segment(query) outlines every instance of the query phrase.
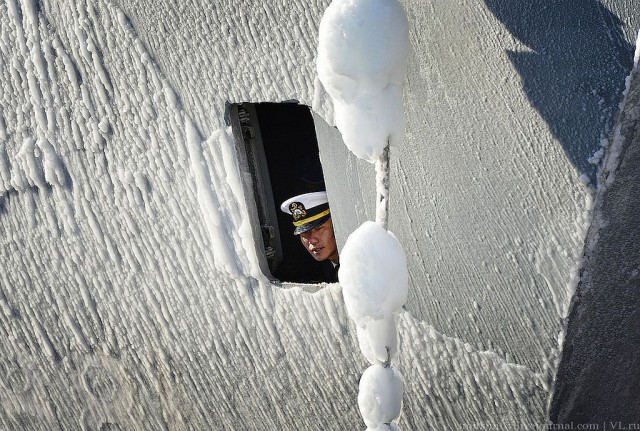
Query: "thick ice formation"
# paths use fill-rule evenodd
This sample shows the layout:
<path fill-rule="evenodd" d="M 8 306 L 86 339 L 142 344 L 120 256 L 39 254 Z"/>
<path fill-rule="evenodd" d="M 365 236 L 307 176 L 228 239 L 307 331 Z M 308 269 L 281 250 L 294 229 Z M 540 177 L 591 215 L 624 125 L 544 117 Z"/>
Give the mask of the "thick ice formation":
<path fill-rule="evenodd" d="M 224 123 L 224 102 L 297 100 L 309 105 L 314 91 L 316 31 L 326 1 L 249 2 L 87 1 L 80 2 L 0 1 L 0 263 L 0 330 L 0 429 L 184 429 L 267 430 L 365 429 L 354 403 L 358 392 L 355 370 L 362 365 L 338 284 L 311 293 L 301 286 L 276 287 L 249 277 L 258 272 L 247 207 L 251 203 L 237 189 L 235 144 Z M 522 91 L 522 79 L 506 52 L 530 53 L 481 2 L 412 1 L 403 3 L 411 10 L 413 63 L 406 95 L 409 124 L 425 127 L 406 140 L 406 150 L 396 159 L 393 180 L 395 233 L 404 246 L 416 288 L 398 322 L 403 348 L 399 357 L 406 395 L 401 420 L 405 429 L 520 429 L 545 420 L 556 320 L 556 306 L 572 299 L 566 281 L 583 248 L 586 188 L 577 184 L 560 144 Z M 324 168 L 338 171 L 326 177 L 344 203 L 331 208 L 350 227 L 338 236 L 340 242 L 370 215 L 369 201 L 355 202 L 371 193 L 369 171 L 330 147 L 340 140 L 320 141 Z M 585 63 L 568 61 L 557 69 L 559 88 L 571 88 Z M 640 14 L 632 0 L 614 0 L 623 22 L 636 29 Z M 586 45 L 567 53 L 567 60 L 604 51 L 582 30 L 578 33 Z M 617 24 L 598 18 L 598 28 L 615 33 Z M 577 114 L 560 106 L 553 112 L 571 120 Z M 525 62 L 525 72 L 537 76 L 537 61 Z M 218 252 L 216 238 L 224 238 L 230 253 Z M 571 12 L 576 6 L 559 5 L 548 10 Z M 597 86 L 613 78 L 602 70 Z M 398 430 L 393 423 L 370 430 Z M 616 98 L 605 90 L 606 108 Z M 56 166 L 66 185 L 57 184 Z M 242 278 L 229 275 L 235 266 Z M 24 169 L 35 160 L 35 170 Z"/>
<path fill-rule="evenodd" d="M 375 320 L 375 319 L 368 318 L 362 325 L 357 325 L 356 332 L 361 352 L 370 363 L 375 364 L 383 364 L 392 362 L 396 359 L 398 352 L 398 337 L 396 325 L 397 323 L 397 316 L 393 316 Z"/>
<path fill-rule="evenodd" d="M 379 365 L 371 365 L 363 374 L 360 381 L 359 388 L 358 403 L 361 414 L 367 426 L 371 429 L 378 429 L 385 424 L 389 424 L 400 416 L 402 407 L 402 398 L 404 386 L 401 375 L 396 369 Z"/>
<path fill-rule="evenodd" d="M 406 300 L 408 291 L 408 274 L 405 255 L 399 242 L 394 235 L 375 222 L 367 221 L 349 236 L 341 254 L 341 265 L 339 277 L 343 290 L 343 295 L 349 316 L 353 319 L 358 328 L 357 332 L 361 350 L 371 364 L 382 364 L 391 360 L 397 353 L 397 332 L 395 324 L 395 317 Z"/>
<path fill-rule="evenodd" d="M 408 22 L 402 6 L 395 0 L 334 0 L 326 10 L 320 25 L 317 66 L 319 78 L 334 102 L 336 124 L 342 134 L 345 143 L 351 151 L 359 157 L 374 162 L 382 153 L 388 141 L 392 144 L 397 144 L 403 140 L 405 124 L 401 85 L 406 75 L 408 47 Z"/>
<path fill-rule="evenodd" d="M 390 367 L 398 352 L 397 316 L 406 299 L 408 291 L 408 274 L 405 255 L 399 242 L 394 235 L 375 222 L 367 221 L 350 235 L 341 254 L 341 266 L 339 277 L 348 314 L 357 325 L 357 334 L 361 351 L 372 365 L 362 376 L 358 400 L 362 416 L 368 427 L 375 429 L 383 424 L 388 424 L 399 416 L 402 403 L 402 379 L 398 372 Z"/>
<path fill-rule="evenodd" d="M 377 320 L 389 317 L 404 304 L 406 300 L 408 285 L 408 275 L 404 253 L 401 245 L 395 236 L 381 227 L 378 223 L 367 221 L 349 236 L 341 254 L 341 267 L 339 273 L 346 305 L 350 316 L 358 325 L 362 326 L 372 319 Z"/>
<path fill-rule="evenodd" d="M 402 402 L 402 378 L 389 368 L 398 353 L 397 314 L 407 298 L 408 274 L 405 255 L 396 237 L 386 230 L 388 201 L 388 145 L 398 143 L 403 139 L 405 123 L 401 86 L 407 69 L 408 39 L 408 23 L 402 6 L 395 0 L 334 0 L 325 12 L 320 25 L 317 67 L 319 78 L 334 102 L 335 120 L 346 145 L 355 155 L 376 164 L 378 178 L 375 185 L 378 195 L 376 220 L 381 223 L 366 222 L 350 235 L 342 251 L 339 277 L 347 310 L 357 326 L 357 334 L 361 351 L 373 366 L 362 377 L 359 399 L 360 410 L 367 426 L 373 429 L 390 423 L 399 416 Z M 386 378 L 390 375 L 396 379 L 392 385 Z"/>

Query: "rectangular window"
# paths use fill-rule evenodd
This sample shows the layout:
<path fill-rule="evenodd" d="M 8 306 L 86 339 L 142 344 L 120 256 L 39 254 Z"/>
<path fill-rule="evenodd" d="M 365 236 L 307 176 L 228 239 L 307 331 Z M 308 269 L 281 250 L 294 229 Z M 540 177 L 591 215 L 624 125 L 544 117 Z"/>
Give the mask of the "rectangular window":
<path fill-rule="evenodd" d="M 246 194 L 250 197 L 249 207 L 254 213 L 251 218 L 259 227 L 261 243 L 256 244 L 258 254 L 263 260 L 263 270 L 269 278 L 289 282 L 313 283 L 323 281 L 330 262 L 316 262 L 304 248 L 299 237 L 293 234 L 292 217 L 280 211 L 280 204 L 293 196 L 324 189 L 324 180 L 313 119 L 309 107 L 295 103 L 247 103 L 229 105 L 228 116 L 233 132 L 239 156 Z"/>

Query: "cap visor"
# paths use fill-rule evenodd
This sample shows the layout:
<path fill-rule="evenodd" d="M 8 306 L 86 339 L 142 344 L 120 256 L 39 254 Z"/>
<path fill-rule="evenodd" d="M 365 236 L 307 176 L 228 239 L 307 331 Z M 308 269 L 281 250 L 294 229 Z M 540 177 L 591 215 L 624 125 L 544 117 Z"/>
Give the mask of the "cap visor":
<path fill-rule="evenodd" d="M 296 227 L 294 231 L 294 235 L 298 235 L 300 234 L 316 228 L 320 226 L 326 222 L 331 216 L 327 215 L 319 219 Z"/>

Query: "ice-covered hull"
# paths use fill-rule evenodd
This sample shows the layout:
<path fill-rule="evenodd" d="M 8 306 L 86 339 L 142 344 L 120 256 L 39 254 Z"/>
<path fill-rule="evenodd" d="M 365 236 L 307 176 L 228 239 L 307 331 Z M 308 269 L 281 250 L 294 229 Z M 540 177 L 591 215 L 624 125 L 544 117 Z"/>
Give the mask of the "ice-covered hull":
<path fill-rule="evenodd" d="M 331 106 L 315 78 L 315 54 L 319 21 L 329 1 L 216 3 L 87 0 L 75 2 L 6 1 L 0 4 L 0 329 L 0 427 L 11 429 L 356 429 L 363 426 L 356 407 L 357 380 L 365 366 L 337 284 L 318 290 L 305 286 L 273 285 L 262 275 L 249 218 L 252 203 L 245 200 L 232 137 L 224 118 L 226 103 L 295 100 L 315 108 L 320 148 L 339 244 L 364 220 L 373 219 L 375 184 L 370 166 L 348 154 L 332 126 Z M 596 53 L 615 47 L 616 69 L 586 76 L 584 88 L 573 84 L 575 63 L 554 63 L 561 55 L 524 36 L 500 4 L 403 1 L 410 23 L 409 75 L 405 91 L 407 138 L 392 167 L 390 227 L 405 247 L 410 274 L 410 298 L 398 324 L 402 346 L 399 364 L 405 383 L 402 429 L 461 429 L 472 424 L 544 423 L 562 318 L 566 316 L 589 222 L 591 191 L 580 180 L 584 165 L 573 160 L 596 152 L 599 135 L 579 128 L 580 121 L 598 122 L 616 109 L 633 35 L 623 33 L 640 25 L 639 14 L 622 1 L 587 4 L 595 14 L 582 21 L 579 34 L 566 38 L 604 41 Z M 522 74 L 542 64 L 558 71 L 558 82 L 580 102 L 564 113 L 578 139 L 587 143 L 578 156 L 567 155 L 558 126 L 562 122 L 542 108 L 536 90 L 546 85 Z M 598 62 L 580 65 L 599 70 Z"/>

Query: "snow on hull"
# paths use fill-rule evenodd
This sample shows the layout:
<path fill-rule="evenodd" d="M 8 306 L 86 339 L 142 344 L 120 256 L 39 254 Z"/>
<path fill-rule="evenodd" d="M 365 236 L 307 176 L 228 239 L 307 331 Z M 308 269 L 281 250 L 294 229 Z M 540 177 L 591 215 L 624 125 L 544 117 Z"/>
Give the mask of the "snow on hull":
<path fill-rule="evenodd" d="M 68 429 L 364 429 L 355 404 L 358 376 L 366 364 L 357 352 L 355 328 L 349 323 L 338 284 L 310 294 L 305 286 L 271 286 L 258 271 L 248 224 L 250 207 L 240 196 L 224 113 L 225 102 L 301 100 L 331 122 L 332 108 L 315 84 L 315 49 L 320 17 L 330 1 L 214 3 L 91 0 L 72 2 L 4 1 L 0 6 L 0 336 L 0 428 L 33 430 Z M 451 5 L 410 1 L 404 4 L 410 20 L 410 46 L 407 139 L 395 167 L 393 196 L 413 196 L 391 203 L 390 228 L 405 243 L 412 285 L 407 310 L 399 318 L 400 366 L 405 383 L 404 408 L 399 424 L 403 429 L 462 429 L 470 424 L 543 423 L 555 338 L 569 296 L 570 274 L 580 253 L 588 194 L 541 120 L 533 112 L 503 51 L 507 47 L 521 49 L 481 4 Z M 329 140 L 320 143 L 340 243 L 374 211 L 363 179 L 369 170 Z M 453 74 L 472 53 L 483 52 L 470 75 Z M 459 44 L 437 39 L 453 29 Z M 471 20 L 472 39 L 460 17 Z M 422 43 L 439 49 L 422 51 Z"/>

